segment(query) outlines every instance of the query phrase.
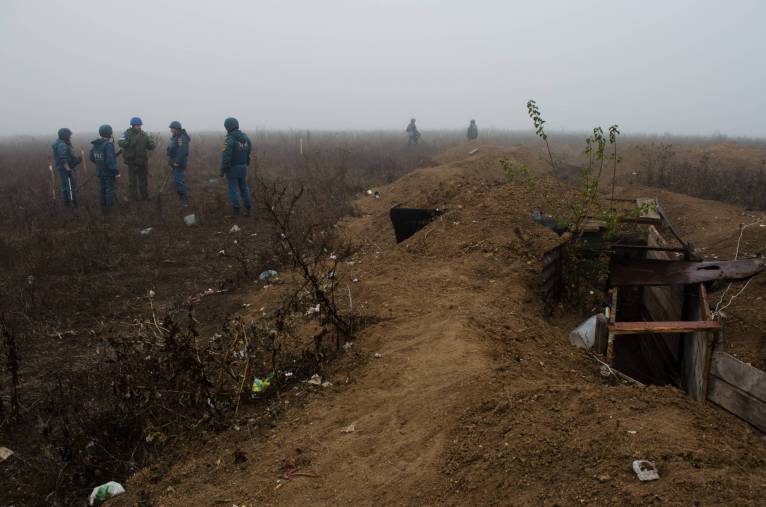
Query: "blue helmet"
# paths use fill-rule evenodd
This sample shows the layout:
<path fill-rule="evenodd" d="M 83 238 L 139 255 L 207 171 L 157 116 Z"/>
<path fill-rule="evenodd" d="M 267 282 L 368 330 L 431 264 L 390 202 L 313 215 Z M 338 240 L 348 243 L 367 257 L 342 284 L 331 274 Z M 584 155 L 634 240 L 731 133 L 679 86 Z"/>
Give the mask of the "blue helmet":
<path fill-rule="evenodd" d="M 143 123 L 140 117 L 132 117 L 130 121 L 130 125 L 133 126 L 138 125 L 142 125 Z"/>
<path fill-rule="evenodd" d="M 239 123 L 237 119 L 232 117 L 225 118 L 224 125 L 225 128 L 228 132 L 239 129 Z"/>
<path fill-rule="evenodd" d="M 58 138 L 65 141 L 70 139 L 72 134 L 71 130 L 67 128 L 60 128 L 58 131 Z"/>
<path fill-rule="evenodd" d="M 169 128 L 174 129 L 182 129 L 182 126 L 180 122 L 178 121 L 172 121 L 169 126 Z"/>
<path fill-rule="evenodd" d="M 106 138 L 112 137 L 113 131 L 112 127 L 108 124 L 104 124 L 99 127 L 98 132 L 101 137 L 108 137 Z"/>

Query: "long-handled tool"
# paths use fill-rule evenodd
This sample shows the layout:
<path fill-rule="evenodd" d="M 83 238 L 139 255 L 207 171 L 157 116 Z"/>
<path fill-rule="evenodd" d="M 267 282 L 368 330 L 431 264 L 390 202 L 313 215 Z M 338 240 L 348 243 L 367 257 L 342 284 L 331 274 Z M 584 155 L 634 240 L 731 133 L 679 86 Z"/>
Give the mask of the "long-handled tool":
<path fill-rule="evenodd" d="M 48 165 L 51 176 L 51 184 L 52 198 L 55 203 L 56 199 L 55 178 L 55 177 L 52 160 L 50 157 L 48 160 Z"/>
<path fill-rule="evenodd" d="M 84 177 L 87 173 L 87 160 L 84 153 L 84 150 L 81 146 L 80 150 L 81 158 L 83 165 L 83 175 Z"/>
<path fill-rule="evenodd" d="M 69 201 L 72 205 L 74 202 L 74 198 L 71 179 L 72 175 L 71 170 L 68 170 L 66 176 L 66 182 L 69 199 Z"/>

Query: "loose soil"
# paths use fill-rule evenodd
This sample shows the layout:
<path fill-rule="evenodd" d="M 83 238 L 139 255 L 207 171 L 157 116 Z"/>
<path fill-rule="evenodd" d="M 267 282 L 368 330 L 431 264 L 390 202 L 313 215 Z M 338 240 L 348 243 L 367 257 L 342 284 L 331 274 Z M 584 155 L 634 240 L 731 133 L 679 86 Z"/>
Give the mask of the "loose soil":
<path fill-rule="evenodd" d="M 468 157 L 466 147 L 444 154 L 437 166 L 420 169 L 378 190 L 381 198 L 364 197 L 356 202 L 354 214 L 337 225 L 358 246 L 357 254 L 341 268 L 341 293 L 347 293 L 350 305 L 376 322 L 361 331 L 344 355 L 321 372 L 327 388 L 300 384 L 278 395 L 279 417 L 268 421 L 254 418 L 233 429 L 189 443 L 173 459 L 140 472 L 126 483 L 128 493 L 110 502 L 114 505 L 201 505 L 500 504 L 505 505 L 638 504 L 759 505 L 766 493 L 766 439 L 752 427 L 710 404 L 693 402 L 675 388 L 604 384 L 594 361 L 568 343 L 567 334 L 580 318 L 560 311 L 552 321 L 543 320 L 539 286 L 542 253 L 560 241 L 557 235 L 531 221 L 531 210 L 573 200 L 576 190 L 546 176 L 538 181 L 507 182 L 496 161 L 502 156 L 538 168 L 539 154 L 524 147 L 505 149 L 482 145 L 478 156 Z M 731 255 L 737 223 L 748 221 L 736 208 L 655 191 L 677 226 L 708 255 Z M 412 207 L 440 207 L 448 211 L 404 243 L 395 244 L 387 210 L 397 202 Z M 639 483 L 630 466 L 635 458 L 655 461 L 662 479 L 649 483 Z M 262 289 L 247 297 L 252 309 L 268 299 L 270 289 Z M 744 297 L 728 312 L 746 319 Z M 752 237 L 743 249 L 752 253 L 762 236 Z M 739 338 L 742 354 L 756 354 Z"/>

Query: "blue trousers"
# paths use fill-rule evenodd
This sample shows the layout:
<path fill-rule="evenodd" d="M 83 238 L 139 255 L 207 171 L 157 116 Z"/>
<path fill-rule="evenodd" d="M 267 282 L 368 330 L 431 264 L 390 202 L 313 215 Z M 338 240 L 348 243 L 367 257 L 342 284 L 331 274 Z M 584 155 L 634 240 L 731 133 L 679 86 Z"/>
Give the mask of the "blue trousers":
<path fill-rule="evenodd" d="M 174 183 L 176 187 L 177 192 L 181 195 L 185 195 L 186 191 L 184 175 L 184 169 L 180 168 L 172 167 L 172 178 Z"/>
<path fill-rule="evenodd" d="M 116 183 L 114 175 L 105 175 L 99 176 L 100 184 L 100 203 L 103 209 L 109 208 L 114 204 L 115 192 L 115 187 Z"/>
<path fill-rule="evenodd" d="M 241 194 L 242 201 L 246 209 L 250 210 L 252 205 L 251 201 L 249 188 L 247 183 L 246 176 L 238 177 L 227 177 L 228 183 L 228 192 L 231 205 L 234 209 L 240 209 L 240 202 L 239 197 Z"/>
<path fill-rule="evenodd" d="M 74 172 L 70 172 L 65 170 L 58 170 L 61 187 L 61 193 L 64 203 L 68 206 L 72 206 L 76 205 L 76 192 L 77 190 Z"/>

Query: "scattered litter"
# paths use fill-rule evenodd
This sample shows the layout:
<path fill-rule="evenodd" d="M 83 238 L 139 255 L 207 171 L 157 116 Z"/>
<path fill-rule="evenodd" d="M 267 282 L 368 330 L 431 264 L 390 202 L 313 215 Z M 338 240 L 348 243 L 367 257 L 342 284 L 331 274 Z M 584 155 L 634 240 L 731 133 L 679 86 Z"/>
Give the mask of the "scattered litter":
<path fill-rule="evenodd" d="M 351 424 L 341 430 L 342 433 L 351 433 L 355 432 L 356 428 L 355 427 L 355 423 L 351 423 Z"/>
<path fill-rule="evenodd" d="M 326 276 L 327 279 L 333 279 L 337 278 L 337 274 L 336 271 L 329 271 Z"/>
<path fill-rule="evenodd" d="M 229 292 L 229 289 L 217 289 L 209 288 L 195 295 L 191 296 L 187 300 L 187 304 L 196 304 L 200 302 L 203 297 L 205 297 L 217 294 L 225 293 Z"/>
<path fill-rule="evenodd" d="M 640 481 L 649 481 L 656 480 L 660 478 L 656 467 L 654 463 L 646 460 L 635 460 L 632 465 L 633 469 L 637 476 Z"/>
<path fill-rule="evenodd" d="M 321 377 L 317 374 L 315 374 L 306 382 L 309 383 L 307 384 L 320 386 L 322 383 Z"/>
<path fill-rule="evenodd" d="M 366 192 L 366 195 L 371 196 L 373 193 L 374 192 L 370 189 L 369 188 Z"/>
<path fill-rule="evenodd" d="M 329 257 L 330 260 L 337 260 L 338 257 L 337 256 L 335 253 L 332 253 Z"/>
<path fill-rule="evenodd" d="M 469 152 L 469 155 L 473 155 L 479 152 L 479 148 L 475 148 Z"/>
<path fill-rule="evenodd" d="M 380 192 L 376 191 L 375 191 L 373 195 L 374 195 L 374 198 L 379 199 L 381 196 Z"/>
<path fill-rule="evenodd" d="M 343 346 L 344 350 L 347 351 L 353 346 L 353 342 L 345 342 Z"/>
<path fill-rule="evenodd" d="M 589 350 L 593 347 L 595 340 L 597 317 L 595 315 L 590 317 L 573 330 L 570 333 L 569 338 L 570 342 L 577 347 Z"/>
<path fill-rule="evenodd" d="M 320 304 L 317 304 L 314 306 L 309 307 L 307 311 L 306 310 L 306 315 L 309 316 L 316 313 L 319 313 L 320 309 Z"/>
<path fill-rule="evenodd" d="M 353 283 L 358 283 L 359 281 L 359 279 L 357 278 L 355 278 L 353 279 L 352 280 Z"/>
<path fill-rule="evenodd" d="M 93 489 L 93 490 L 89 497 L 89 505 L 93 506 L 97 506 L 110 499 L 121 494 L 125 493 L 124 487 L 120 484 L 114 481 L 110 481 Z"/>
<path fill-rule="evenodd" d="M 269 388 L 274 375 L 270 374 L 264 379 L 257 377 L 254 378 L 252 383 L 250 395 L 251 399 L 255 399 Z"/>
<path fill-rule="evenodd" d="M 235 233 L 240 231 L 242 229 L 237 225 L 235 224 L 230 228 L 229 233 Z"/>
<path fill-rule="evenodd" d="M 196 225 L 197 221 L 196 216 L 195 214 L 189 214 L 184 217 L 184 222 L 187 226 L 191 226 Z"/>
<path fill-rule="evenodd" d="M 209 185 L 210 184 L 215 184 L 219 182 L 218 178 L 212 176 L 210 177 L 209 177 L 207 181 Z"/>
<path fill-rule="evenodd" d="M 275 270 L 269 269 L 271 270 L 267 270 L 260 273 L 259 278 L 262 281 L 267 281 L 272 278 L 278 276 L 278 272 Z"/>
<path fill-rule="evenodd" d="M 628 430 L 627 433 L 633 435 L 637 434 L 637 431 L 633 430 Z"/>
<path fill-rule="evenodd" d="M 283 465 L 283 472 L 282 479 L 286 480 L 290 480 L 300 476 L 307 477 L 319 477 L 319 475 L 316 471 L 312 470 L 301 470 L 301 468 L 297 466 L 293 463 L 287 460 L 284 460 Z"/>
<path fill-rule="evenodd" d="M 149 289 L 148 294 L 149 299 L 153 299 L 154 298 L 156 294 L 154 290 L 150 290 Z"/>
<path fill-rule="evenodd" d="M 148 235 L 152 232 L 153 228 L 152 227 L 149 227 L 142 229 L 138 232 L 142 235 Z"/>
<path fill-rule="evenodd" d="M 285 378 L 289 378 L 293 376 L 293 372 L 289 372 L 289 371 L 284 373 Z"/>
<path fill-rule="evenodd" d="M 331 382 L 327 381 L 323 382 L 322 382 L 321 386 L 324 388 L 331 387 L 333 384 Z"/>
<path fill-rule="evenodd" d="M 14 454 L 14 451 L 13 451 L 8 448 L 4 447 L 0 447 L 0 462 L 4 461 L 12 455 Z"/>
<path fill-rule="evenodd" d="M 552 215 L 542 213 L 539 209 L 535 208 L 531 214 L 533 221 L 548 228 L 560 235 L 569 230 L 569 224 L 567 223 L 557 221 Z"/>
<path fill-rule="evenodd" d="M 375 353 L 374 356 L 374 358 L 382 358 L 383 356 L 383 355 L 379 353 Z"/>

